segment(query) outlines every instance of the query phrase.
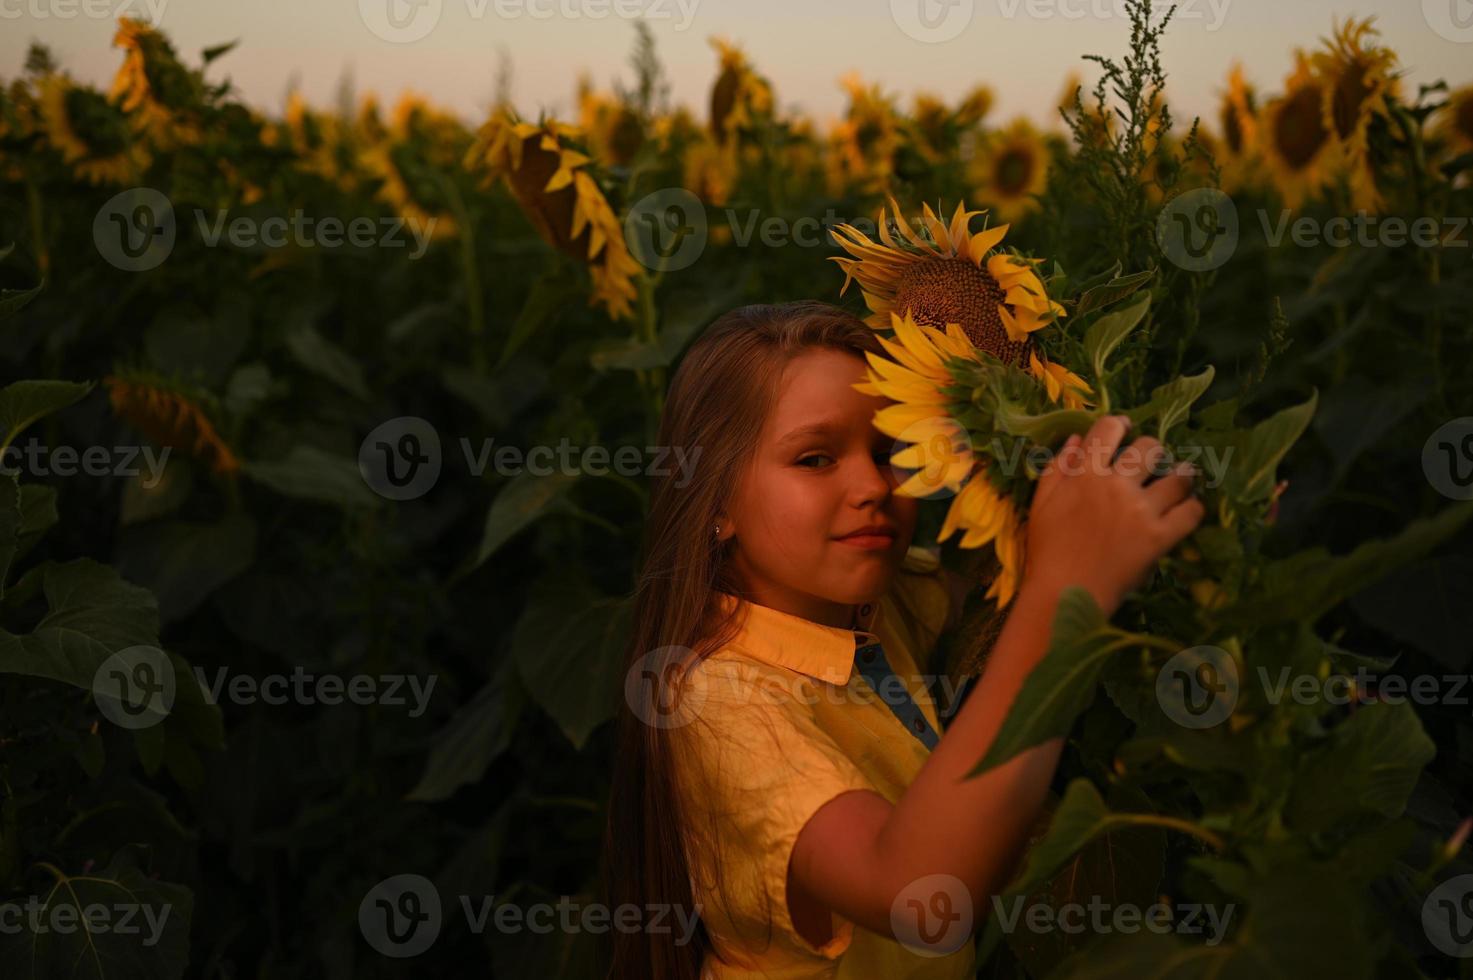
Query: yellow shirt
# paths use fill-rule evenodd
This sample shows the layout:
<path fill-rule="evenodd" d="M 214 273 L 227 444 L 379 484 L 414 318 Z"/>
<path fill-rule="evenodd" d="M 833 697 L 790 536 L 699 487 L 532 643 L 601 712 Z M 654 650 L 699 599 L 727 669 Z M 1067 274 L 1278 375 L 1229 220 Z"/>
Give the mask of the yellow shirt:
<path fill-rule="evenodd" d="M 899 720 L 854 667 L 857 633 L 877 636 L 894 671 L 937 733 L 942 730 L 918 664 L 927 662 L 949 612 L 949 598 L 933 554 L 912 547 L 888 591 L 873 608 L 861 607 L 855 630 L 830 627 L 747 601 L 738 635 L 689 674 L 689 721 L 671 729 L 693 892 L 717 955 L 707 954 L 702 975 L 716 978 L 943 980 L 974 976 L 974 948 L 970 938 L 948 956 L 930 949 L 920 952 L 833 914 L 831 941 L 816 949 L 796 932 L 786 903 L 788 859 L 800 829 L 823 804 L 849 789 L 869 789 L 896 803 L 930 752 Z M 710 856 L 713 837 L 720 853 L 719 872 L 712 873 Z M 740 600 L 722 595 L 727 609 Z"/>

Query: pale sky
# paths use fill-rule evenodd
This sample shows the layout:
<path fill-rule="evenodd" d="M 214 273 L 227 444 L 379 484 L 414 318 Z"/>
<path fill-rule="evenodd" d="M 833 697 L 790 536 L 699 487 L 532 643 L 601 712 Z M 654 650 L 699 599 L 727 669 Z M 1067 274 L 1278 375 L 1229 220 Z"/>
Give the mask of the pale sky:
<path fill-rule="evenodd" d="M 922 89 L 953 100 L 978 83 L 987 82 L 997 94 L 994 123 L 1018 115 L 1052 119 L 1054 102 L 1070 69 L 1095 77 L 1081 53 L 1121 54 L 1130 34 L 1122 0 L 0 0 L 0 78 L 18 74 L 30 39 L 49 44 L 64 67 L 82 79 L 105 84 L 116 70 L 120 53 L 109 47 L 117 13 L 158 21 L 190 63 L 205 47 L 238 38 L 241 45 L 211 68 L 211 78 L 230 77 L 248 101 L 274 113 L 294 79 L 312 103 L 331 104 L 345 70 L 351 72 L 359 91 L 375 90 L 386 103 L 408 88 L 460 113 L 469 122 L 478 122 L 493 90 L 498 50 L 506 50 L 513 67 L 513 101 L 531 118 L 542 108 L 572 115 L 577 72 L 585 68 L 602 89 L 616 77 L 633 81 L 627 62 L 634 35 L 629 19 L 641 12 L 651 24 L 675 97 L 703 118 L 717 63 L 708 39 L 716 35 L 737 41 L 774 85 L 783 107 L 799 107 L 823 122 L 841 112 L 846 100 L 837 79 L 852 69 L 900 96 L 903 107 Z M 1340 0 L 1184 0 L 1163 46 L 1173 113 L 1184 124 L 1194 114 L 1209 115 L 1231 62 L 1238 58 L 1259 90 L 1275 90 L 1291 66 L 1293 46 L 1313 47 L 1339 17 L 1375 15 L 1385 40 L 1400 54 L 1412 86 L 1444 77 L 1453 85 L 1473 82 L 1473 0 L 1380 0 L 1350 4 Z"/>

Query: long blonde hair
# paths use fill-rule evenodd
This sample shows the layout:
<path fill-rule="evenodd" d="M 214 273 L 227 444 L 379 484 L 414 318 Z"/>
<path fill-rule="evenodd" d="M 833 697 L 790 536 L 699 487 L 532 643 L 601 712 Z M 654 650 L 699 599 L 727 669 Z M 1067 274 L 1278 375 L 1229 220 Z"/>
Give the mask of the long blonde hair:
<path fill-rule="evenodd" d="M 670 647 L 688 647 L 698 658 L 707 656 L 733 638 L 736 613 L 722 615 L 718 592 L 740 592 L 727 560 L 729 545 L 718 542 L 713 526 L 755 451 L 758 435 L 775 402 L 784 366 L 796 355 L 818 347 L 850 352 L 862 358 L 865 352 L 884 353 L 872 329 L 856 316 L 818 300 L 744 306 L 717 318 L 692 345 L 673 377 L 661 418 L 658 445 L 701 450 L 689 484 L 678 486 L 670 476 L 654 477 L 624 668 L 631 670 L 647 652 Z M 643 722 L 626 700 L 620 704 L 611 796 L 604 845 L 604 881 L 610 907 L 662 905 L 672 909 L 693 909 L 690 873 L 682 842 L 683 827 L 670 751 L 662 728 Z M 697 980 L 710 940 L 702 925 L 690 943 L 676 944 L 673 933 L 612 931 L 609 977 L 621 980 Z"/>

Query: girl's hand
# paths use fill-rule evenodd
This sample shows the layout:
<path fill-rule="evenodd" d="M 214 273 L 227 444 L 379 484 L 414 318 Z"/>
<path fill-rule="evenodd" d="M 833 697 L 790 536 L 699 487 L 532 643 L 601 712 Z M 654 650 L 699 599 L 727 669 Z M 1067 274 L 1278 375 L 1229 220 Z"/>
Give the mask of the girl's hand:
<path fill-rule="evenodd" d="M 1053 599 L 1068 586 L 1079 585 L 1089 590 L 1105 615 L 1109 617 L 1161 556 L 1199 525 L 1206 508 L 1192 492 L 1196 468 L 1182 462 L 1146 485 L 1166 460 L 1166 450 L 1158 440 L 1142 435 L 1114 456 L 1130 426 L 1127 416 L 1114 415 L 1098 418 L 1085 437 L 1071 436 L 1043 473 L 1029 511 L 1026 536 L 1026 565 L 1020 592 L 1039 592 Z"/>

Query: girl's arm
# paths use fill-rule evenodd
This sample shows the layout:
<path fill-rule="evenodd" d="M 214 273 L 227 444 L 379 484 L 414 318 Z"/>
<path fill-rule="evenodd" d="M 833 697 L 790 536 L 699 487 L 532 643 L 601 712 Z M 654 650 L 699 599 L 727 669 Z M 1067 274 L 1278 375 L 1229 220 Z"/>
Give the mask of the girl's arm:
<path fill-rule="evenodd" d="M 828 909 L 874 932 L 892 936 L 891 907 L 898 894 L 921 877 L 941 873 L 957 876 L 970 890 L 974 923 L 990 912 L 990 901 L 1009 881 L 1048 790 L 1063 743 L 1054 738 L 977 777 L 964 778 L 994 739 L 1022 683 L 1047 650 L 1058 597 L 1069 585 L 1085 586 L 1108 615 L 1156 560 L 1199 523 L 1205 510 L 1192 494 L 1191 468 L 1180 467 L 1147 486 L 1150 466 L 1165 453 L 1158 441 L 1140 437 L 1113 459 L 1129 426 L 1122 415 L 1098 419 L 1083 440 L 1073 436 L 1041 478 L 1028 520 L 1028 570 L 980 680 L 910 786 L 894 805 L 873 791 L 846 791 L 817 810 L 800 831 L 789 863 L 788 902 L 794 923 L 818 933 L 827 929 Z"/>

